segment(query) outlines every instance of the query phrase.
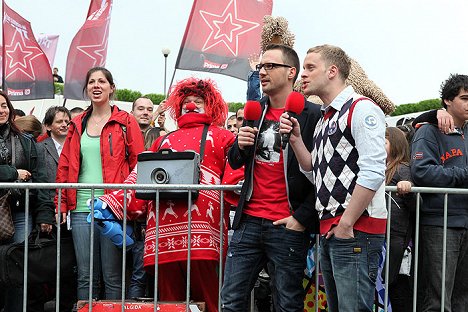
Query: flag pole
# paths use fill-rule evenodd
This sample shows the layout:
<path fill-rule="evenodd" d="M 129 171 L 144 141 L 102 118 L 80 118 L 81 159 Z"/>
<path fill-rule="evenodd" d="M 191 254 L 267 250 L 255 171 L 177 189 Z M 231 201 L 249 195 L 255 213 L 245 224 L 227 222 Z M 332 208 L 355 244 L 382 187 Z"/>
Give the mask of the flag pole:
<path fill-rule="evenodd" d="M 67 99 L 65 97 L 62 105 L 64 107 L 65 107 Z"/>
<path fill-rule="evenodd" d="M 5 40 L 4 36 L 5 28 L 3 24 L 2 25 L 2 83 L 1 81 L 2 90 L 6 93 L 7 93 L 5 89 L 6 88 L 5 77 L 6 70 L 5 67 L 5 44 L 4 40 Z M 3 22 L 4 8 L 4 4 L 5 6 L 4 0 L 2 0 L 2 20 Z"/>
<path fill-rule="evenodd" d="M 168 93 L 169 95 L 169 90 L 170 90 L 173 83 L 176 71 L 176 68 L 174 68 L 173 74 L 171 79 L 167 92 L 165 89 L 166 95 L 165 93 L 166 97 L 167 98 Z"/>

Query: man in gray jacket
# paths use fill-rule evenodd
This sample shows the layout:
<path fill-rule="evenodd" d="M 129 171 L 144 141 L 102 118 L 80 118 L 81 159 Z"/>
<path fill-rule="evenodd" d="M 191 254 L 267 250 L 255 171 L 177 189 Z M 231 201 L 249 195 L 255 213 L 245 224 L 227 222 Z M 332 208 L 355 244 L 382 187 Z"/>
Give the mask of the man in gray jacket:
<path fill-rule="evenodd" d="M 411 155 L 412 161 L 411 168 L 412 178 L 416 186 L 464 188 L 468 187 L 468 172 L 467 143 L 468 127 L 466 122 L 468 118 L 468 75 L 451 75 L 441 86 L 441 96 L 442 104 L 453 118 L 455 125 L 455 132 L 444 134 L 433 124 L 425 124 L 416 131 L 413 141 Z M 421 227 L 421 257 L 422 261 L 421 276 L 423 280 L 418 284 L 422 287 L 418 301 L 418 307 L 422 307 L 421 311 L 441 311 L 442 290 L 441 286 L 442 280 L 444 208 L 444 194 L 422 194 L 421 215 L 420 221 Z M 448 195 L 448 202 L 446 272 L 445 279 L 445 311 L 467 311 L 468 297 L 468 195 Z"/>

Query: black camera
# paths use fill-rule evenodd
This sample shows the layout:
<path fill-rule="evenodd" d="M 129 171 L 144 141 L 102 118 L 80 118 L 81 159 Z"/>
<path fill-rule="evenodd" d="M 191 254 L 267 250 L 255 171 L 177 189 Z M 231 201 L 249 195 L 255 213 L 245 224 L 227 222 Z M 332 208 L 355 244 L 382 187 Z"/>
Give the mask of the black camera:
<path fill-rule="evenodd" d="M 138 155 L 138 161 L 137 184 L 199 184 L 200 176 L 200 157 L 198 153 L 192 151 L 176 152 L 166 149 L 155 152 L 144 152 Z M 159 190 L 160 199 L 176 199 L 187 198 L 188 194 L 188 190 Z M 156 190 L 136 190 L 136 198 L 141 199 L 155 199 Z M 193 200 L 198 197 L 198 190 L 191 190 Z"/>

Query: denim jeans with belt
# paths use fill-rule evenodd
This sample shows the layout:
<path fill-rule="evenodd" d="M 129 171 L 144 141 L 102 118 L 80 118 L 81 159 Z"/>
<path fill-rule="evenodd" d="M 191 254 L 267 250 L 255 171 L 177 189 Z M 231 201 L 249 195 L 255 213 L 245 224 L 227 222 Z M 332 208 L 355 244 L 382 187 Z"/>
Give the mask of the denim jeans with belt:
<path fill-rule="evenodd" d="M 328 311 L 333 312 L 337 311 L 344 312 L 368 311 L 371 312 L 373 307 L 376 279 L 378 272 L 379 256 L 382 250 L 382 246 L 384 241 L 384 235 L 369 234 L 354 230 L 354 238 L 348 239 L 341 239 L 334 236 L 327 239 L 322 235 L 320 243 L 320 266 L 324 281 L 327 298 Z"/>
<path fill-rule="evenodd" d="M 94 236 L 93 279 L 93 298 L 98 298 L 99 290 L 99 280 L 102 269 L 105 292 L 105 299 L 121 299 L 122 279 L 122 250 L 115 246 L 110 239 L 101 235 L 99 229 L 95 226 Z M 89 213 L 81 212 L 76 213 L 71 213 L 71 225 L 78 270 L 78 292 L 77 294 L 78 300 L 87 300 L 89 292 L 90 264 L 90 236 L 91 226 L 86 220 Z"/>
<path fill-rule="evenodd" d="M 259 273 L 267 262 L 269 273 L 272 280 L 273 300 L 277 312 L 302 312 L 304 307 L 304 290 L 302 284 L 306 262 L 307 249 L 309 235 L 305 233 L 286 229 L 284 225 L 274 226 L 270 220 L 244 215 L 238 228 L 234 232 L 229 246 L 225 268 L 223 287 L 221 293 L 222 311 L 230 311 L 243 312 L 248 311 L 248 303 L 251 291 L 257 279 Z"/>

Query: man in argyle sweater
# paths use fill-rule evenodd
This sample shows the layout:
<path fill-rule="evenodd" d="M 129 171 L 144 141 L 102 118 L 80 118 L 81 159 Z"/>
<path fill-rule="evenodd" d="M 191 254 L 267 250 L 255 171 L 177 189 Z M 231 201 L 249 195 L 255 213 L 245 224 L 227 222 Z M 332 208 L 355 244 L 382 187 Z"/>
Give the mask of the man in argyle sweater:
<path fill-rule="evenodd" d="M 303 65 L 304 69 L 302 74 L 303 90 L 306 95 L 318 95 L 323 102 L 322 109 L 323 115 L 316 127 L 314 135 L 314 147 L 311 153 L 305 148 L 297 120 L 284 113 L 281 119 L 280 133 L 291 133 L 290 143 L 300 164 L 302 172 L 315 184 L 317 195 L 316 208 L 320 215 L 321 249 L 321 265 L 325 286 L 329 311 L 372 311 L 379 258 L 384 238 L 387 214 L 384 193 L 385 163 L 386 159 L 385 144 L 385 119 L 382 110 L 371 100 L 356 93 L 351 86 L 346 86 L 345 82 L 350 70 L 350 59 L 341 48 L 325 45 L 309 49 Z"/>

